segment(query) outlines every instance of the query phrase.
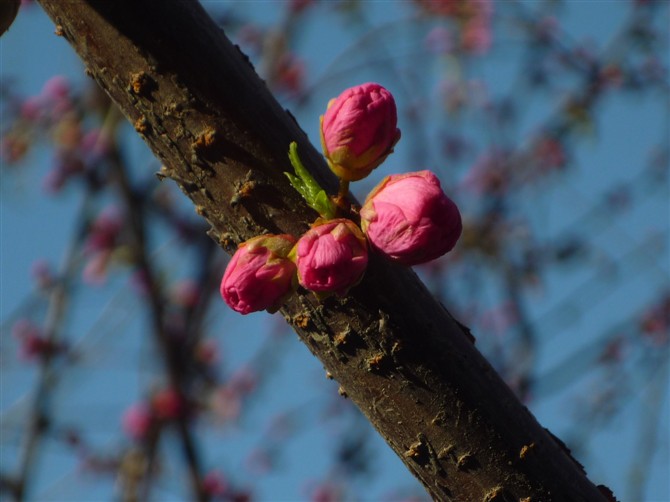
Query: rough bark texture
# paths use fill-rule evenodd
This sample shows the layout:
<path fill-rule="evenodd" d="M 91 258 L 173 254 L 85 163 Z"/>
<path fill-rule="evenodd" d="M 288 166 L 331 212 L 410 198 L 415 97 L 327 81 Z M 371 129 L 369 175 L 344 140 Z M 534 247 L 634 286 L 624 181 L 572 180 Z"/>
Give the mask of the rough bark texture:
<path fill-rule="evenodd" d="M 373 258 L 364 281 L 345 298 L 319 301 L 307 291 L 298 291 L 281 311 L 302 340 L 336 380 L 435 499 L 466 501 L 587 501 L 606 500 L 559 441 L 542 428 L 478 352 L 468 331 L 434 300 L 412 271 Z M 282 172 L 291 169 L 286 155 L 290 141 L 297 140 L 301 156 L 316 178 L 334 194 L 337 183 L 290 114 L 279 106 L 247 60 L 194 0 L 39 0 L 63 36 L 71 43 L 85 64 L 88 73 L 107 91 L 163 163 L 162 175 L 176 181 L 211 227 L 211 235 L 230 253 L 239 242 L 264 232 L 301 234 L 316 217 L 289 185 Z"/>

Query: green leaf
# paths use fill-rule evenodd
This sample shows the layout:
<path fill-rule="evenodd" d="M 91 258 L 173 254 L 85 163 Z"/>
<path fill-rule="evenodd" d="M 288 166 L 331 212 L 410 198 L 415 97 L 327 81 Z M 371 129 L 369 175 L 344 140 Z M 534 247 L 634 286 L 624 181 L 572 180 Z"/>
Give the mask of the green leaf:
<path fill-rule="evenodd" d="M 327 194 L 323 189 L 315 196 L 315 205 L 313 206 L 319 213 L 323 218 L 328 219 L 333 219 L 335 216 L 336 208 Z"/>
<path fill-rule="evenodd" d="M 289 159 L 295 171 L 295 175 L 285 171 L 285 173 L 293 187 L 298 191 L 305 200 L 309 206 L 316 210 L 323 218 L 328 219 L 334 218 L 336 212 L 336 208 L 326 193 L 303 165 L 298 155 L 296 142 L 291 142 L 289 150 Z"/>

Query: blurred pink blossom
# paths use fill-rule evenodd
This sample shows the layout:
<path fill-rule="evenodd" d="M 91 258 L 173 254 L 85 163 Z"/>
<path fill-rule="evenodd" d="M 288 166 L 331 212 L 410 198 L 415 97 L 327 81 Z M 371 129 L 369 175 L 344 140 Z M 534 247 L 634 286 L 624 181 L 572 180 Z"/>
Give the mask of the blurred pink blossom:
<path fill-rule="evenodd" d="M 519 321 L 518 313 L 514 304 L 514 303 L 507 301 L 484 312 L 479 316 L 482 330 L 490 331 L 499 336 L 504 334 Z"/>
<path fill-rule="evenodd" d="M 491 24 L 493 12 L 493 0 L 414 0 L 417 5 L 428 14 L 443 16 L 457 20 L 461 30 L 461 46 L 465 51 L 475 54 L 482 54 L 490 49 L 492 37 Z"/>
<path fill-rule="evenodd" d="M 453 34 L 449 29 L 442 25 L 438 25 L 429 32 L 425 39 L 425 43 L 429 51 L 436 54 L 445 54 L 451 52 L 455 46 Z"/>
<path fill-rule="evenodd" d="M 54 165 L 46 175 L 43 181 L 43 187 L 46 192 L 52 194 L 58 193 L 72 177 L 83 172 L 85 167 L 80 156 L 74 151 L 66 149 L 61 149 L 57 153 Z"/>
<path fill-rule="evenodd" d="M 508 178 L 503 168 L 504 160 L 504 153 L 492 151 L 494 152 L 487 152 L 479 156 L 466 173 L 460 184 L 463 189 L 468 190 L 477 195 L 483 196 L 491 194 L 495 194 L 505 190 L 508 184 Z"/>
<path fill-rule="evenodd" d="M 244 396 L 249 394 L 255 390 L 258 383 L 258 373 L 248 366 L 243 366 L 232 374 L 227 385 L 237 393 Z"/>
<path fill-rule="evenodd" d="M 329 481 L 322 482 L 308 484 L 307 490 L 310 502 L 340 502 L 344 500 L 342 489 L 335 484 Z"/>
<path fill-rule="evenodd" d="M 2 137 L 0 145 L 0 158 L 9 165 L 13 164 L 21 160 L 26 154 L 29 148 L 28 138 L 21 134 L 9 133 Z"/>
<path fill-rule="evenodd" d="M 533 154 L 541 172 L 546 172 L 562 168 L 567 164 L 567 155 L 563 143 L 559 140 L 551 136 L 545 135 L 536 140 L 533 150 Z"/>
<path fill-rule="evenodd" d="M 197 303 L 200 297 L 200 291 L 197 282 L 191 279 L 185 279 L 174 283 L 170 291 L 170 295 L 171 299 L 174 304 L 184 308 L 193 308 Z"/>
<path fill-rule="evenodd" d="M 18 351 L 18 356 L 21 361 L 33 361 L 39 358 L 53 353 L 57 351 L 59 347 L 46 338 L 41 328 L 28 319 L 23 318 L 17 320 L 12 327 L 12 336 L 19 342 Z"/>
<path fill-rule="evenodd" d="M 276 72 L 274 76 L 274 83 L 281 91 L 293 96 L 299 95 L 303 91 L 305 75 L 305 64 L 303 60 L 288 52 L 281 55 L 276 62 L 274 70 Z"/>
<path fill-rule="evenodd" d="M 626 346 L 623 336 L 618 335 L 614 337 L 605 344 L 599 357 L 599 363 L 614 364 L 621 362 L 625 356 Z"/>
<path fill-rule="evenodd" d="M 21 341 L 19 352 L 19 359 L 26 361 L 32 361 L 49 353 L 52 351 L 53 345 L 47 340 L 41 336 L 27 335 Z"/>
<path fill-rule="evenodd" d="M 105 283 L 107 276 L 107 270 L 112 258 L 112 254 L 111 250 L 103 250 L 93 254 L 87 259 L 82 272 L 82 279 L 84 283 L 93 286 L 99 286 Z"/>
<path fill-rule="evenodd" d="M 130 278 L 130 284 L 135 293 L 141 296 L 147 296 L 150 292 L 149 276 L 145 270 L 140 268 L 136 268 L 132 274 Z"/>
<path fill-rule="evenodd" d="M 85 245 L 85 253 L 92 253 L 109 250 L 114 247 L 122 227 L 123 221 L 121 211 L 115 206 L 108 206 L 100 212 L 91 224 Z"/>
<path fill-rule="evenodd" d="M 39 289 L 45 290 L 51 287 L 56 282 L 56 275 L 51 266 L 46 260 L 36 260 L 31 267 L 31 275 L 36 284 Z"/>
<path fill-rule="evenodd" d="M 297 14 L 303 12 L 315 4 L 315 0 L 289 0 L 289 11 L 293 14 Z"/>
<path fill-rule="evenodd" d="M 114 206 L 109 206 L 99 213 L 90 225 L 86 239 L 84 243 L 84 255 L 87 260 L 83 272 L 83 279 L 85 283 L 92 285 L 99 285 L 105 282 L 107 270 L 112 260 L 113 253 L 117 246 L 123 223 L 121 212 Z"/>
<path fill-rule="evenodd" d="M 39 120 L 39 119 L 42 114 L 42 100 L 40 96 L 32 96 L 25 99 L 22 103 L 20 109 L 20 117 L 23 119 L 31 122 Z"/>
<path fill-rule="evenodd" d="M 258 53 L 261 50 L 263 42 L 263 33 L 261 29 L 255 25 L 251 24 L 244 24 L 239 29 L 237 33 L 237 38 L 240 44 L 245 47 L 246 51 Z"/>
<path fill-rule="evenodd" d="M 165 388 L 156 392 L 151 399 L 151 407 L 155 416 L 159 419 L 164 420 L 173 420 L 183 416 L 186 411 L 186 404 L 178 391 L 172 388 Z"/>
<path fill-rule="evenodd" d="M 149 407 L 144 403 L 136 403 L 127 408 L 122 417 L 122 426 L 125 433 L 134 440 L 140 441 L 145 439 L 153 423 L 154 418 Z"/>
<path fill-rule="evenodd" d="M 42 89 L 41 96 L 48 99 L 55 100 L 60 100 L 68 97 L 70 92 L 70 85 L 66 77 L 62 75 L 56 75 L 45 82 Z"/>
<path fill-rule="evenodd" d="M 80 146 L 82 153 L 94 156 L 102 156 L 108 154 L 112 146 L 109 139 L 104 135 L 100 129 L 96 128 L 89 130 L 82 136 Z"/>
<path fill-rule="evenodd" d="M 67 112 L 71 111 L 73 107 L 73 103 L 70 98 L 71 88 L 69 81 L 64 75 L 56 75 L 45 82 L 40 93 L 37 98 L 42 108 L 42 112 L 47 118 L 55 123 L 59 121 Z"/>
<path fill-rule="evenodd" d="M 212 339 L 204 339 L 199 341 L 195 349 L 195 356 L 196 360 L 205 365 L 212 365 L 220 363 L 220 358 L 221 360 L 219 349 L 216 341 Z"/>
<path fill-rule="evenodd" d="M 227 479 L 220 471 L 214 470 L 209 472 L 203 477 L 202 484 L 203 492 L 210 497 L 224 497 L 228 495 L 230 487 Z"/>
<path fill-rule="evenodd" d="M 479 18 L 469 21 L 464 27 L 462 37 L 462 44 L 465 50 L 474 54 L 484 54 L 490 49 L 492 42 L 492 35 L 490 21 L 485 18 Z"/>
<path fill-rule="evenodd" d="M 250 452 L 245 461 L 246 467 L 252 474 L 259 475 L 266 474 L 273 468 L 273 459 L 271 454 L 266 448 L 255 448 Z"/>
<path fill-rule="evenodd" d="M 227 386 L 221 386 L 212 393 L 209 403 L 214 415 L 225 422 L 236 420 L 240 414 L 242 405 L 240 393 Z"/>
<path fill-rule="evenodd" d="M 667 344 L 670 339 L 670 296 L 667 296 L 658 303 L 650 308 L 643 314 L 640 325 L 643 336 L 653 345 L 659 347 Z"/>

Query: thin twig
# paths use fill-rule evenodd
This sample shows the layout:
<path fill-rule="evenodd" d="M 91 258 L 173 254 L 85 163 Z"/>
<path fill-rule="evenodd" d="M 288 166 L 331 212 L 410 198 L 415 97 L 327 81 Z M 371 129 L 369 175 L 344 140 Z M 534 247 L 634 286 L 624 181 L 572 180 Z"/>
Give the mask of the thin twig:
<path fill-rule="evenodd" d="M 143 277 L 147 290 L 147 301 L 151 316 L 152 332 L 164 363 L 170 385 L 184 401 L 184 375 L 164 322 L 165 301 L 161 287 L 156 278 L 156 273 L 148 256 L 146 235 L 145 206 L 131 186 L 126 167 L 117 144 L 113 141 L 109 157 L 120 193 L 126 207 L 126 214 L 129 218 L 130 227 L 133 237 L 133 248 L 134 260 Z M 179 435 L 184 456 L 189 472 L 192 494 L 197 501 L 208 500 L 202 489 L 200 461 L 194 441 L 186 416 L 177 417 L 176 429 Z M 145 490 L 149 488 L 147 483 Z"/>
<path fill-rule="evenodd" d="M 16 500 L 24 500 L 31 476 L 40 441 L 44 433 L 49 429 L 50 413 L 50 405 L 49 398 L 55 384 L 55 372 L 53 366 L 54 354 L 50 351 L 46 351 L 40 355 L 39 375 L 34 397 L 30 407 L 28 429 L 20 456 L 19 467 L 13 494 Z M 47 316 L 44 326 L 44 337 L 49 346 L 57 346 L 69 298 L 70 290 L 69 279 L 74 275 L 79 259 L 79 253 L 82 236 L 81 230 L 89 213 L 92 200 L 92 192 L 87 189 L 78 214 L 78 219 L 70 246 L 66 252 L 61 266 L 60 279 L 51 291 Z"/>

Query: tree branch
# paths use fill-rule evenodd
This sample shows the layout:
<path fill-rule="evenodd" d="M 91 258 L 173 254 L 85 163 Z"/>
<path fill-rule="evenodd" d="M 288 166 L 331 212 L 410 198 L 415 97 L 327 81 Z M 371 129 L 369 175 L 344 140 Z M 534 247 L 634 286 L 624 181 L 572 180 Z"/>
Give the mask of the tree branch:
<path fill-rule="evenodd" d="M 412 271 L 373 257 L 364 281 L 345 298 L 330 298 L 321 303 L 305 289 L 292 296 L 281 311 L 310 350 L 314 353 L 434 498 L 440 500 L 531 500 L 588 501 L 605 499 L 559 442 L 541 427 L 476 350 L 468 333 L 429 293 Z M 242 241 L 264 232 L 301 234 L 316 217 L 287 182 L 283 172 L 290 169 L 287 156 L 289 142 L 296 141 L 306 166 L 330 193 L 337 193 L 337 183 L 290 114 L 280 108 L 245 56 L 225 36 L 195 0 L 91 0 L 85 1 L 39 0 L 84 62 L 88 72 L 109 94 L 164 164 L 160 176 L 173 178 L 212 227 L 210 233 L 229 253 Z"/>
<path fill-rule="evenodd" d="M 161 356 L 171 389 L 179 394 L 180 398 L 185 402 L 186 374 L 177 356 L 178 351 L 166 328 L 164 292 L 156 278 L 156 271 L 149 257 L 146 233 L 146 205 L 142 203 L 132 185 L 127 172 L 126 164 L 123 159 L 115 138 L 111 138 L 112 147 L 109 156 L 122 201 L 125 207 L 126 213 L 131 218 L 130 225 L 133 240 L 132 244 L 133 258 L 147 288 L 146 299 L 147 307 L 150 312 L 152 333 Z M 175 428 L 179 438 L 191 486 L 191 492 L 194 500 L 203 501 L 209 499 L 203 490 L 199 457 L 194 437 L 190 430 L 188 418 L 183 414 L 175 420 Z M 147 494 L 150 483 L 151 469 L 148 469 L 145 489 Z M 156 445 L 153 445 L 149 461 L 152 466 Z"/>
<path fill-rule="evenodd" d="M 54 359 L 61 356 L 49 350 L 39 355 L 39 368 L 37 382 L 31 402 L 24 442 L 19 460 L 18 473 L 14 481 L 12 493 L 15 500 L 24 500 L 27 496 L 36 465 L 40 442 L 49 431 L 52 419 L 52 393 L 58 382 L 59 370 Z M 48 312 L 44 324 L 43 336 L 48 346 L 57 347 L 61 341 L 63 328 L 70 300 L 71 282 L 77 268 L 84 225 L 89 214 L 92 197 L 91 190 L 87 187 L 81 205 L 71 242 L 65 253 L 59 273 L 59 279 L 50 291 Z"/>

